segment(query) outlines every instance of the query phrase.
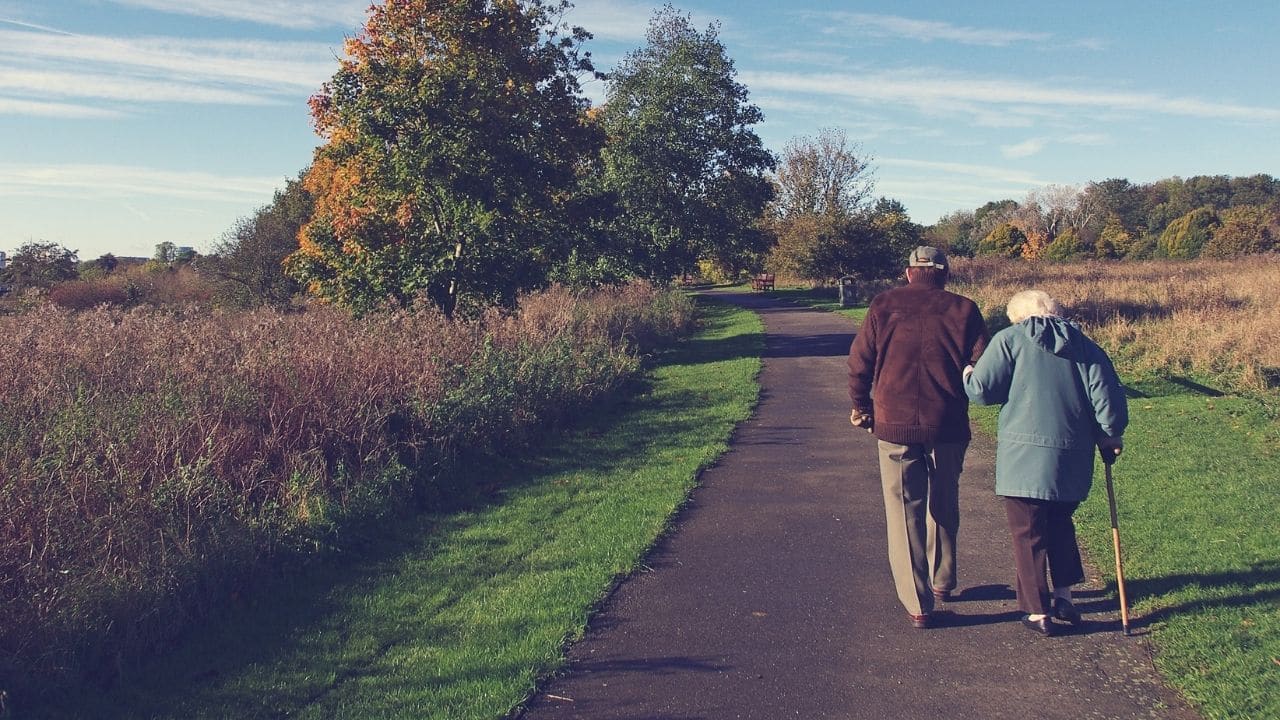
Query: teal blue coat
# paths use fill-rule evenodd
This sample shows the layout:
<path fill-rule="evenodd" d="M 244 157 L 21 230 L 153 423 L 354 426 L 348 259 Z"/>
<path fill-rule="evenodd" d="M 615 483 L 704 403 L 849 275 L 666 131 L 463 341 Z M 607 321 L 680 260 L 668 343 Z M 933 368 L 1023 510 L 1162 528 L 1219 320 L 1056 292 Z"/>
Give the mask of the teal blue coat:
<path fill-rule="evenodd" d="M 1000 409 L 996 469 L 996 491 L 997 495 L 1067 502 L 1084 501 L 1091 486 L 1096 443 L 1101 437 L 1120 437 L 1128 424 L 1127 403 L 1123 388 L 1108 356 L 1073 323 L 1056 317 L 1032 317 L 997 333 L 965 381 L 966 394 L 976 404 L 1004 404 Z"/>

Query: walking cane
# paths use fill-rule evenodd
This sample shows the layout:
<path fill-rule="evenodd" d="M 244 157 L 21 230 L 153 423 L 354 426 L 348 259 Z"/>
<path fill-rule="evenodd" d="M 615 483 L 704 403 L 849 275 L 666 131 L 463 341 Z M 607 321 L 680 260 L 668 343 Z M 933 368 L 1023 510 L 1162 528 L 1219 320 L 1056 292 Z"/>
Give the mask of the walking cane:
<path fill-rule="evenodd" d="M 1109 453 L 1107 449 L 1099 448 L 1100 454 L 1104 463 L 1106 487 L 1110 512 L 1115 560 L 1117 582 L 1121 614 L 1123 635 L 1130 636 L 1128 611 L 1121 556 L 1120 540 L 1112 475 L 1112 466 L 1115 462 L 1117 453 Z"/>

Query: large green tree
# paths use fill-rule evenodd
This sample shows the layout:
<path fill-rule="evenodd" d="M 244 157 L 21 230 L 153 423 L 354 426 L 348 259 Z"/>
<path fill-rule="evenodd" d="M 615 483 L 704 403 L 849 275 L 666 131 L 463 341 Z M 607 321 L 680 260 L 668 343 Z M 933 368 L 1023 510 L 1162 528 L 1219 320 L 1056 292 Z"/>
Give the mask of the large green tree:
<path fill-rule="evenodd" d="M 666 278 L 692 269 L 698 259 L 711 259 L 727 270 L 736 270 L 766 246 L 768 239 L 756 223 L 773 192 L 765 173 L 774 167 L 774 159 L 752 128 L 764 116 L 748 99 L 747 87 L 736 81 L 736 71 L 713 25 L 699 33 L 687 17 L 668 4 L 652 16 L 645 46 L 627 55 L 612 74 L 602 121 L 609 140 L 603 151 L 603 184 L 616 198 L 621 212 L 615 225 L 620 253 L 633 273 L 653 278 Z"/>
<path fill-rule="evenodd" d="M 582 158 L 595 151 L 596 139 L 584 117 L 587 101 L 580 96 L 579 74 L 591 71 L 590 59 L 580 48 L 589 35 L 579 28 L 566 28 L 560 21 L 570 4 L 555 0 L 391 0 L 373 7 L 361 34 L 348 40 L 338 72 L 310 102 L 316 129 L 324 139 L 304 182 L 316 201 L 314 217 L 300 232 L 300 248 L 289 260 L 290 271 L 318 295 L 358 310 L 371 309 L 389 297 L 408 303 L 422 294 L 450 313 L 460 302 L 480 304 L 511 299 L 518 290 L 538 285 L 569 253 L 563 228 Z"/>

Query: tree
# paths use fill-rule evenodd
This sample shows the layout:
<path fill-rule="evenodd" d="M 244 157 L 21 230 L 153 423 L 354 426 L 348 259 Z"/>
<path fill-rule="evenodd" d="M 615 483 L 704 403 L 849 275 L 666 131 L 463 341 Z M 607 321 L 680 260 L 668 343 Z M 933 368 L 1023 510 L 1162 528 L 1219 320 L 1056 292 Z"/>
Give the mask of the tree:
<path fill-rule="evenodd" d="M 1275 221 L 1261 206 L 1242 205 L 1223 210 L 1219 215 L 1221 224 L 1211 230 L 1211 237 L 1202 250 L 1202 256 L 1222 258 L 1266 252 L 1274 249 L 1276 240 L 1273 228 Z"/>
<path fill-rule="evenodd" d="M 1084 191 L 1100 209 L 1101 213 L 1106 219 L 1104 223 L 1115 217 L 1121 227 L 1131 235 L 1139 234 L 1145 226 L 1145 215 L 1141 207 L 1142 197 L 1137 186 L 1133 185 L 1129 180 L 1121 178 L 1112 178 L 1101 181 L 1089 183 Z"/>
<path fill-rule="evenodd" d="M 765 174 L 776 163 L 752 128 L 764 116 L 748 99 L 747 88 L 736 81 L 736 71 L 713 25 L 701 34 L 692 27 L 689 18 L 668 5 L 655 12 L 648 27 L 645 46 L 627 55 L 613 72 L 602 119 L 609 140 L 603 151 L 604 186 L 617 197 L 620 213 L 616 228 L 627 265 L 639 275 L 661 280 L 692 269 L 698 258 L 712 258 L 723 264 L 740 263 L 764 249 L 768 238 L 755 223 L 774 192 Z"/>
<path fill-rule="evenodd" d="M 1123 222 L 1119 216 L 1114 214 L 1109 216 L 1104 225 L 1095 244 L 1094 256 L 1100 259 L 1113 259 L 1125 256 L 1133 244 L 1133 235 L 1125 227 Z"/>
<path fill-rule="evenodd" d="M 946 250 L 950 255 L 962 257 L 972 257 L 976 249 L 976 241 L 973 237 L 975 226 L 975 213 L 971 211 L 959 210 L 943 216 L 933 225 L 925 229 L 923 237 L 929 244 Z"/>
<path fill-rule="evenodd" d="M 1006 222 L 996 227 L 978 243 L 977 254 L 981 256 L 994 256 L 1010 258 L 1023 257 L 1023 247 L 1026 242 L 1026 237 L 1020 229 L 1011 223 Z"/>
<path fill-rule="evenodd" d="M 16 289 L 35 287 L 46 288 L 58 282 L 76 279 L 78 275 L 78 261 L 77 252 L 55 243 L 30 242 L 21 246 L 10 258 L 4 269 L 0 271 L 0 281 L 10 284 Z"/>
<path fill-rule="evenodd" d="M 154 262 L 162 264 L 170 264 L 174 262 L 176 258 L 176 246 L 173 242 L 165 241 L 155 245 L 155 250 L 152 258 Z"/>
<path fill-rule="evenodd" d="M 1077 231 L 1073 228 L 1067 228 L 1061 232 L 1049 243 L 1042 250 L 1040 257 L 1048 262 L 1068 262 L 1084 258 L 1086 254 L 1079 239 Z"/>
<path fill-rule="evenodd" d="M 869 166 L 870 160 L 857 145 L 849 146 L 844 130 L 823 127 L 815 138 L 801 137 L 792 140 L 783 151 L 776 175 L 777 194 L 775 200 L 775 212 L 783 217 L 830 214 L 848 217 L 858 211 L 869 199 L 875 185 Z"/>
<path fill-rule="evenodd" d="M 460 304 L 510 301 L 518 291 L 541 284 L 570 251 L 562 229 L 581 161 L 595 151 L 599 140 L 584 119 L 587 101 L 579 96 L 578 74 L 593 70 L 580 45 L 591 36 L 579 28 L 565 28 L 560 19 L 570 4 L 559 0 L 398 0 L 373 7 L 361 34 L 348 40 L 338 71 L 310 101 L 314 123 L 323 140 L 303 183 L 315 199 L 315 214 L 300 232 L 300 248 L 289 258 L 288 270 L 321 297 L 364 312 L 391 298 L 408 304 L 422 295 L 449 313 Z"/>
<path fill-rule="evenodd" d="M 257 210 L 253 215 L 240 219 L 223 237 L 215 247 L 212 255 L 200 260 L 200 270 L 224 281 L 223 298 L 242 306 L 268 305 L 284 308 L 302 288 L 299 282 L 285 273 L 284 260 L 298 248 L 298 236 L 301 229 L 313 216 L 314 200 L 304 186 L 305 171 L 296 179 L 287 180 L 284 188 L 276 191 L 272 203 Z"/>
<path fill-rule="evenodd" d="M 1205 206 L 1192 211 L 1170 222 L 1157 241 L 1158 251 L 1166 257 L 1177 259 L 1191 259 L 1199 257 L 1202 249 L 1209 241 L 1216 227 L 1220 224 L 1216 213 L 1212 207 Z"/>
<path fill-rule="evenodd" d="M 1266 206 L 1280 197 L 1280 180 L 1266 174 L 1258 174 L 1253 176 L 1232 178 L 1230 182 L 1231 194 L 1230 206 L 1234 207 L 1242 205 L 1249 205 Z"/>
<path fill-rule="evenodd" d="M 800 137 L 788 143 L 782 155 L 775 179 L 777 191 L 767 214 L 777 242 L 770 255 L 769 266 L 777 272 L 809 280 L 825 280 L 849 273 L 851 267 L 867 265 L 856 257 L 877 235 L 869 225 L 870 218 L 861 216 L 867 212 L 867 198 L 874 184 L 867 157 L 859 155 L 858 147 L 849 145 L 843 131 L 823 128 L 816 138 Z"/>

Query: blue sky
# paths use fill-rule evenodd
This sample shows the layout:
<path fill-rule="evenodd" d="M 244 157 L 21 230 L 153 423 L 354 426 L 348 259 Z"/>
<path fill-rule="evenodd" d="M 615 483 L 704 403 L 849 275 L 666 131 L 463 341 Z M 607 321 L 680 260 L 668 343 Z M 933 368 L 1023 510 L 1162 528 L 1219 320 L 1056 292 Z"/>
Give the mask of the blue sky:
<path fill-rule="evenodd" d="M 771 150 L 825 127 L 839 127 L 873 159 L 877 193 L 902 201 L 916 221 L 928 225 L 944 214 L 1053 185 L 1074 185 L 1115 176 L 1143 183 L 1175 175 L 1280 173 L 1280 50 L 1273 39 L 1280 17 L 1277 2 L 911 2 L 701 0 L 678 4 L 701 27 L 715 20 L 740 76 L 767 118 L 757 130 Z M 57 242 L 90 259 L 104 253 L 147 256 L 163 240 L 206 250 L 237 220 L 270 201 L 274 190 L 308 164 L 316 142 L 305 101 L 334 70 L 343 39 L 360 28 L 367 2 L 343 0 L 0 0 L 0 250 L 11 251 L 28 241 Z M 639 45 L 655 4 L 617 0 L 581 0 L 569 18 L 597 36 L 589 46 L 602 70 Z M 586 92 L 599 103 L 606 89 L 593 81 Z"/>

